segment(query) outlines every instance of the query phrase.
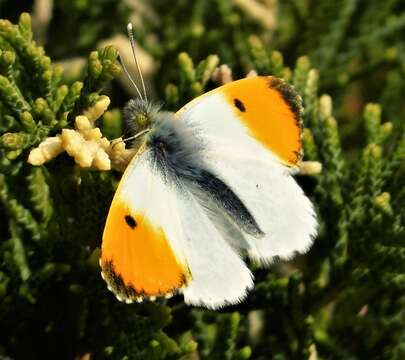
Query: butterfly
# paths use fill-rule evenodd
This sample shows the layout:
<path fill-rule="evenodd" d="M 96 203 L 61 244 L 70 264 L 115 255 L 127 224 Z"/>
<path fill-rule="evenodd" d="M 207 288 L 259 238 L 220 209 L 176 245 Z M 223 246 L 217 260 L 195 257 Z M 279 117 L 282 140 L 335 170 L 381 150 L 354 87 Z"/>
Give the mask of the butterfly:
<path fill-rule="evenodd" d="M 126 169 L 117 189 L 110 208 L 103 235 L 100 263 L 104 280 L 118 299 L 127 303 L 182 293 L 187 304 L 215 309 L 242 301 L 253 286 L 253 276 L 243 259 L 247 257 L 262 265 L 271 264 L 275 257 L 288 259 L 297 253 L 304 253 L 310 248 L 317 231 L 317 219 L 312 205 L 292 176 L 296 172 L 302 157 L 302 112 L 301 99 L 292 87 L 280 79 L 270 76 L 256 76 L 228 83 L 194 99 L 175 113 L 166 112 L 146 99 L 146 95 L 129 101 L 123 111 L 126 120 L 138 125 L 134 129 L 138 150 Z"/>

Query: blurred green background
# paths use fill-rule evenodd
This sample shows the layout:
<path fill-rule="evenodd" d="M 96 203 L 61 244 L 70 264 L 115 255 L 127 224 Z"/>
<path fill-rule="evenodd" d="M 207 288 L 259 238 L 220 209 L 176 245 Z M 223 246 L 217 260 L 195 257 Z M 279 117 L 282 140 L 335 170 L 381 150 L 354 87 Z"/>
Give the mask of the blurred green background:
<path fill-rule="evenodd" d="M 355 0 L 196 0 L 129 0 L 0 1 L 0 42 L 0 359 L 312 359 L 405 359 L 405 53 L 405 2 L 398 0 L 377 1 Z M 164 102 L 165 110 L 175 110 L 199 94 L 218 86 L 220 77 L 242 78 L 253 69 L 260 74 L 275 75 L 294 85 L 305 101 L 304 159 L 322 163 L 322 173 L 296 177 L 315 205 L 320 219 L 320 233 L 309 253 L 289 262 L 278 262 L 269 269 L 254 269 L 256 286 L 245 302 L 216 312 L 184 306 L 180 295 L 168 301 L 129 305 L 119 303 L 107 290 L 99 274 L 98 259 L 102 230 L 112 196 L 121 174 L 113 171 L 91 171 L 77 168 L 66 154 L 35 168 L 26 162 L 29 151 L 44 139 L 72 126 L 72 118 L 107 94 L 112 100 L 109 111 L 98 121 L 104 135 L 111 139 L 124 133 L 120 109 L 134 93 L 116 65 L 117 51 L 103 46 L 115 45 L 133 73 L 134 70 L 125 31 L 128 20 L 134 23 L 140 61 L 150 95 Z"/>

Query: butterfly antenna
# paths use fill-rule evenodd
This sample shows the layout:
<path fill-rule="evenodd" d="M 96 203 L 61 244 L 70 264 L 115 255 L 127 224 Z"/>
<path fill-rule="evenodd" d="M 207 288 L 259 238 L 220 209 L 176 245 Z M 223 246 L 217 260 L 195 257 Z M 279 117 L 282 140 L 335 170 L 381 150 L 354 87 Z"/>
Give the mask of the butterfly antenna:
<path fill-rule="evenodd" d="M 151 130 L 152 129 L 148 128 L 146 129 L 145 129 L 139 132 L 133 136 L 132 136 L 128 138 L 123 139 L 124 142 L 136 139 L 141 136 L 151 131 Z"/>
<path fill-rule="evenodd" d="M 127 28 L 127 30 L 131 45 L 133 55 L 138 72 L 140 76 L 141 81 L 144 95 L 145 100 L 147 101 L 147 98 L 145 85 L 141 70 L 138 62 L 135 50 L 135 40 L 132 23 L 128 23 Z"/>
<path fill-rule="evenodd" d="M 124 142 L 130 141 L 136 139 L 141 136 L 151 131 L 150 127 L 139 132 L 133 136 L 126 138 L 120 140 L 113 144 L 112 145 L 113 150 L 115 146 L 122 142 L 126 143 Z"/>
<path fill-rule="evenodd" d="M 143 97 L 138 87 L 132 78 L 127 69 L 120 55 L 120 53 L 118 56 L 118 60 L 125 73 L 130 81 L 137 92 L 140 98 L 143 100 Z"/>

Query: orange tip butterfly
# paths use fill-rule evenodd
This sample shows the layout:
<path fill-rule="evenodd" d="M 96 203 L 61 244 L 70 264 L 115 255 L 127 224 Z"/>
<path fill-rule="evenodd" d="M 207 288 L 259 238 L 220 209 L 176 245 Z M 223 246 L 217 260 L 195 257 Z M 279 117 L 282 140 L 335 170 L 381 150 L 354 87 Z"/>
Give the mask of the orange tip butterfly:
<path fill-rule="evenodd" d="M 132 124 L 139 150 L 126 169 L 113 199 L 104 230 L 100 263 L 104 280 L 119 300 L 129 303 L 159 297 L 169 297 L 175 293 L 182 293 L 187 304 L 215 309 L 242 301 L 253 286 L 253 275 L 241 258 L 246 256 L 264 265 L 270 264 L 275 257 L 287 259 L 298 253 L 304 253 L 310 248 L 317 231 L 317 221 L 312 204 L 292 177 L 302 157 L 302 111 L 301 100 L 292 87 L 277 78 L 270 76 L 257 76 L 228 83 L 193 100 L 175 113 L 166 112 L 147 100 L 145 90 L 142 96 L 138 88 L 139 99 L 130 99 L 123 111 L 126 121 Z M 128 30 L 133 50 L 134 42 L 131 24 Z"/>

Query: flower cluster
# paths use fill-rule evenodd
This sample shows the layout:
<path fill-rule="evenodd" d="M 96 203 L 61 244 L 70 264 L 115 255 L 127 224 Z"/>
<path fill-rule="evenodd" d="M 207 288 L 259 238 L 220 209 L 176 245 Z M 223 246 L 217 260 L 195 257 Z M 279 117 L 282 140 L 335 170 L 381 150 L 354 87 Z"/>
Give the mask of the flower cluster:
<path fill-rule="evenodd" d="M 115 169 L 123 171 L 134 154 L 134 150 L 126 150 L 124 141 L 120 138 L 110 141 L 102 135 L 100 128 L 95 126 L 96 120 L 100 118 L 109 106 L 111 100 L 106 96 L 101 96 L 95 104 L 84 111 L 82 115 L 76 116 L 74 122 L 74 129 L 64 128 L 59 135 L 45 138 L 37 147 L 31 150 L 28 159 L 29 163 L 36 166 L 41 165 L 57 156 L 65 150 L 81 168 L 91 168 L 101 170 L 108 170 Z"/>

